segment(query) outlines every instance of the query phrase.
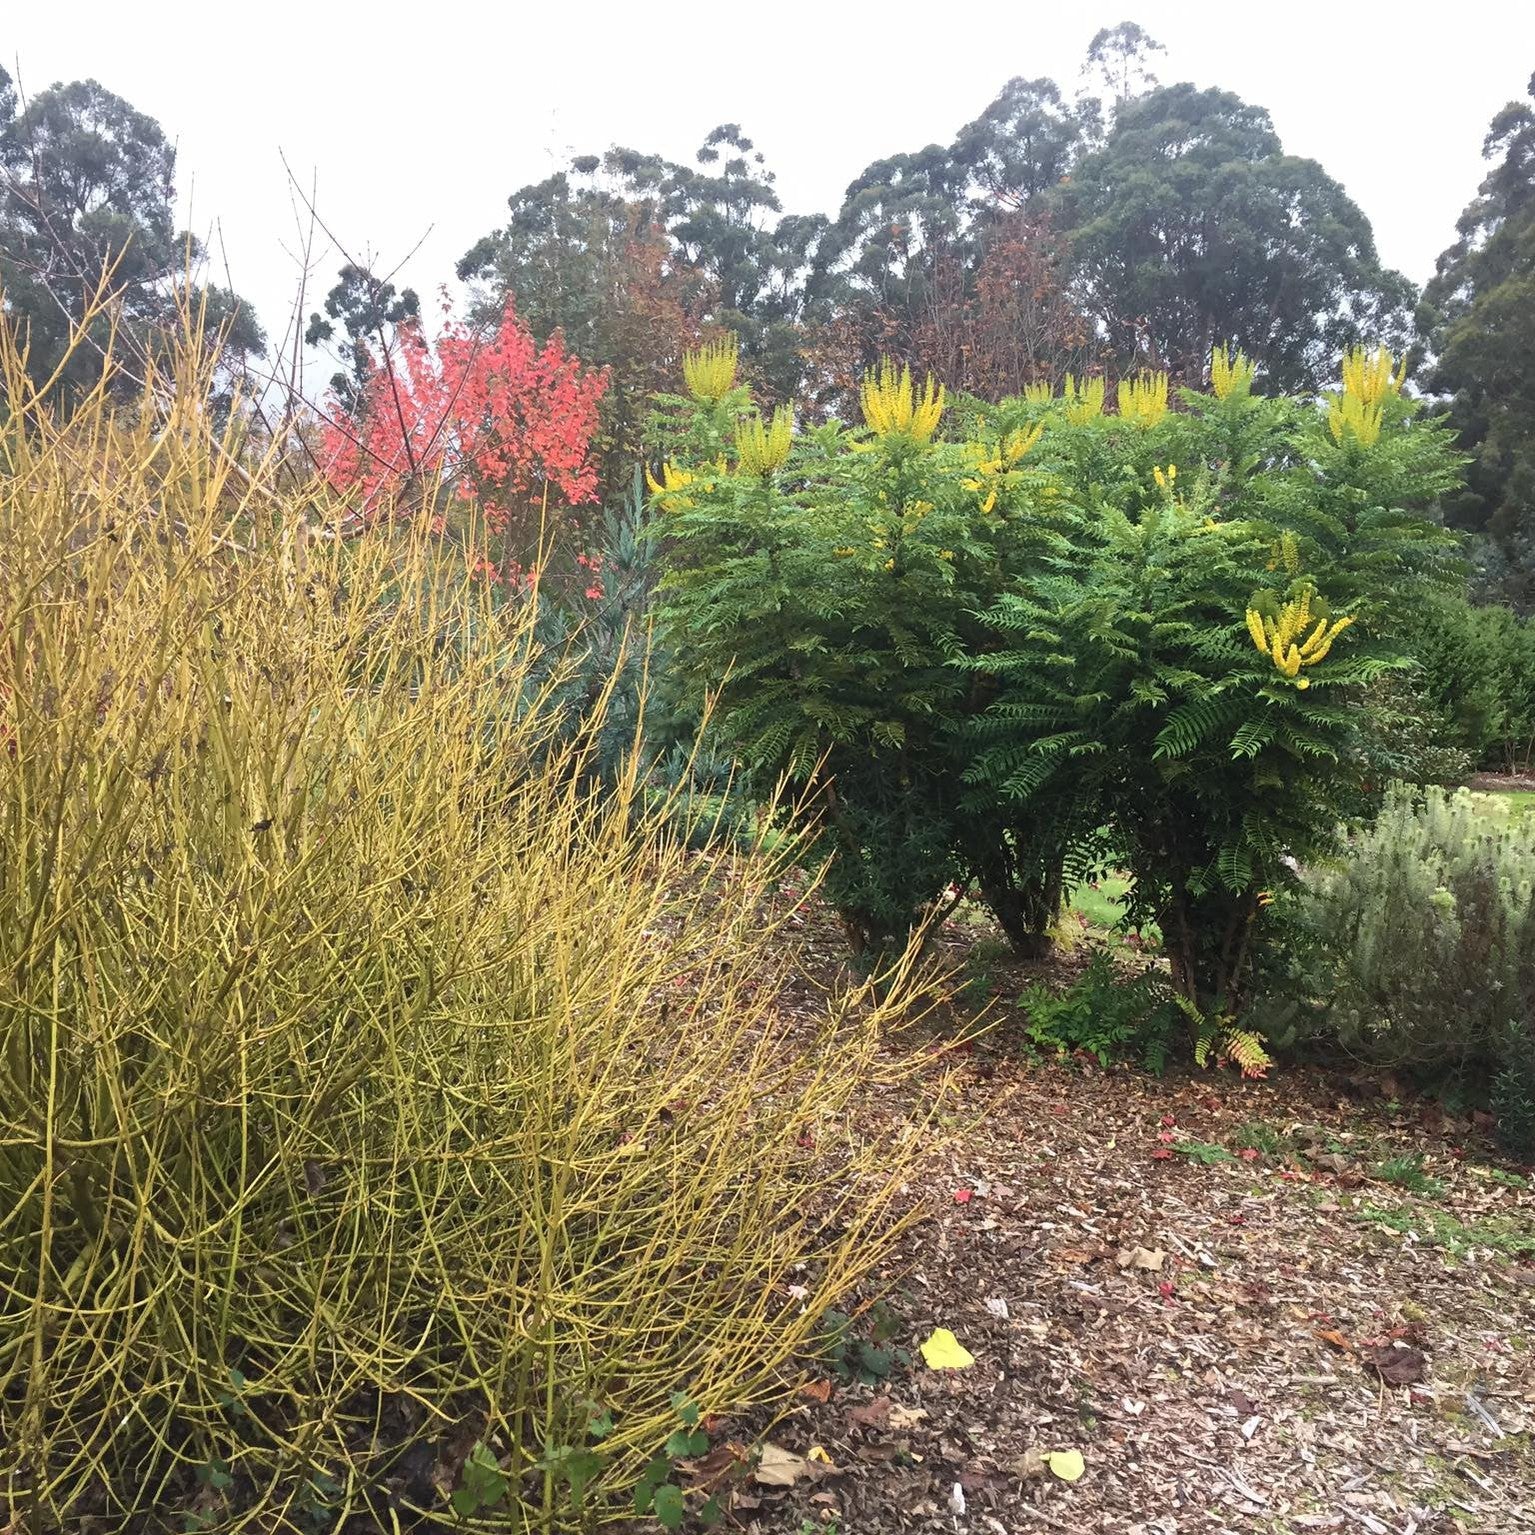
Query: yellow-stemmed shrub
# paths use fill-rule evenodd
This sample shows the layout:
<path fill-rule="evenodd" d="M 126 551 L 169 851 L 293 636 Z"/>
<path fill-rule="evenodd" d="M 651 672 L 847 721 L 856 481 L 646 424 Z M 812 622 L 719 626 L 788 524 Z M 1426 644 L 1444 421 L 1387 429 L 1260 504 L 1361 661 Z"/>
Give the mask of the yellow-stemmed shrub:
<path fill-rule="evenodd" d="M 635 770 L 599 797 L 530 677 L 531 637 L 430 532 L 426 514 L 361 531 L 315 486 L 290 487 L 213 408 L 197 347 L 124 406 L 99 390 L 60 418 L 34 396 L 6 336 L 0 498 L 0 1522 L 16 1530 L 385 1528 L 444 1519 L 472 1443 L 507 1484 L 481 1515 L 497 1528 L 559 1528 L 625 1495 L 675 1423 L 674 1391 L 717 1413 L 782 1391 L 822 1312 L 889 1253 L 891 1193 L 918 1139 L 857 1140 L 846 1106 L 885 1066 L 878 1040 L 917 992 L 907 973 L 790 1026 L 775 1009 L 772 983 L 793 951 L 766 898 L 778 871 L 764 855 L 693 856 Z M 594 1449 L 600 1468 L 579 1513 L 568 1486 L 569 1452 Z"/>

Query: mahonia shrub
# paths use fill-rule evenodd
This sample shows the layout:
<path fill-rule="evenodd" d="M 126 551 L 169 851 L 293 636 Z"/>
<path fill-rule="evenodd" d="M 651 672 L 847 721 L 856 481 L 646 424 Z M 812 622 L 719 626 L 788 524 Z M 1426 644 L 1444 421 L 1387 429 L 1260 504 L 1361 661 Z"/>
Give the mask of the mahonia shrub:
<path fill-rule="evenodd" d="M 1374 824 L 1352 831 L 1341 856 L 1314 869 L 1293 903 L 1297 920 L 1314 941 L 1318 956 L 1312 982 L 1330 1033 L 1346 1050 L 1369 1062 L 1483 1087 L 1494 1081 L 1508 1104 L 1535 1095 L 1531 1032 L 1535 1027 L 1535 818 L 1519 816 L 1470 792 L 1393 785 Z"/>
<path fill-rule="evenodd" d="M 865 380 L 863 430 L 832 423 L 791 436 L 787 419 L 759 420 L 723 364 L 688 416 L 680 396 L 669 403 L 673 443 L 693 443 L 693 456 L 665 462 L 654 490 L 668 551 L 664 609 L 691 687 L 718 691 L 728 736 L 753 768 L 798 780 L 818 803 L 833 859 L 828 885 L 858 935 L 900 931 L 931 906 L 946 880 L 976 881 L 1023 936 L 1045 925 L 1065 873 L 1116 865 L 1134 876 L 1126 921 L 1161 927 L 1175 991 L 1197 1021 L 1197 1046 L 1263 1069 L 1259 1041 L 1230 1024 L 1246 1004 L 1269 901 L 1334 842 L 1339 817 L 1366 813 L 1406 760 L 1397 724 L 1412 705 L 1393 681 L 1411 670 L 1405 618 L 1463 577 L 1455 542 L 1430 513 L 1459 470 L 1447 436 L 1403 393 L 1404 373 L 1383 350 L 1348 352 L 1338 388 L 1320 400 L 1263 397 L 1247 360 L 1216 349 L 1209 390 L 1171 392 L 1166 374 L 1070 379 L 991 404 L 945 397 L 886 366 Z"/>
<path fill-rule="evenodd" d="M 972 663 L 997 681 L 968 773 L 1005 799 L 1071 795 L 1082 805 L 1075 820 L 1098 827 L 1104 854 L 1134 875 L 1126 920 L 1161 927 L 1175 986 L 1199 1017 L 1217 1021 L 1242 1012 L 1267 904 L 1302 863 L 1330 849 L 1340 815 L 1364 808 L 1386 765 L 1388 742 L 1367 702 L 1385 677 L 1408 666 L 1391 615 L 1456 577 L 1452 540 L 1405 501 L 1429 499 L 1455 470 L 1444 432 L 1417 417 L 1385 355 L 1349 354 L 1341 388 L 1321 404 L 1259 397 L 1245 361 L 1217 351 L 1209 395 L 1184 390 L 1174 412 L 1160 375 L 1129 382 L 1110 415 L 1102 386 L 1070 380 L 1058 397 L 1041 390 L 999 408 L 1006 417 L 1045 425 L 1038 453 L 1081 507 L 1090 557 L 1002 594 L 988 616 L 999 643 Z M 1262 1065 L 1253 1039 L 1219 1030 L 1250 1069 Z"/>
<path fill-rule="evenodd" d="M 1029 566 L 1071 558 L 1070 512 L 1058 488 L 1029 463 L 1037 431 L 945 442 L 938 434 L 945 406 L 943 391 L 886 365 L 865 379 L 861 429 L 834 423 L 794 436 L 788 411 L 760 418 L 734 382 L 734 353 L 718 350 L 688 358 L 695 426 L 674 429 L 673 441 L 701 442 L 710 456 L 664 463 L 651 485 L 666 568 L 660 587 L 660 625 L 678 682 L 713 701 L 715 723 L 760 794 L 787 782 L 792 800 L 818 823 L 828 895 L 839 909 L 855 950 L 872 955 L 900 945 L 953 884 L 984 876 L 1021 925 L 1041 932 L 1051 912 L 1036 839 L 988 806 L 976 807 L 965 783 L 963 725 L 983 707 L 986 683 L 957 663 L 985 642 L 978 615 Z M 721 403 L 739 412 L 728 447 L 722 443 Z M 1008 905 L 1007 894 L 1027 889 L 1036 896 L 1032 913 Z"/>

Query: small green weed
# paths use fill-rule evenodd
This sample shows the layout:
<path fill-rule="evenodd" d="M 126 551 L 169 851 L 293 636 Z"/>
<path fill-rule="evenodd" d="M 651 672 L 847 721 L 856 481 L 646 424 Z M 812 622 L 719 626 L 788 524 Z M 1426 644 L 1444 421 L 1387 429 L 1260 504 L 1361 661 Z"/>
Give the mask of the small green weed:
<path fill-rule="evenodd" d="M 1535 1254 L 1535 1230 L 1527 1223 L 1507 1216 L 1493 1216 L 1467 1224 L 1445 1211 L 1431 1207 L 1386 1209 L 1366 1204 L 1356 1212 L 1356 1219 L 1402 1235 L 1413 1233 L 1441 1248 L 1450 1256 L 1458 1258 L 1475 1249 L 1488 1250 L 1516 1258 Z"/>
<path fill-rule="evenodd" d="M 1202 1166 L 1207 1166 L 1234 1163 L 1238 1160 L 1230 1151 L 1218 1144 L 1190 1140 L 1177 1143 L 1173 1149 L 1184 1156 L 1192 1163 Z"/>
<path fill-rule="evenodd" d="M 1278 1155 L 1285 1147 L 1284 1137 L 1276 1128 L 1264 1120 L 1248 1121 L 1238 1129 L 1234 1138 L 1239 1149 L 1255 1150 L 1265 1155 Z"/>
<path fill-rule="evenodd" d="M 688 1514 L 683 1491 L 672 1478 L 679 1461 L 698 1458 L 709 1451 L 709 1437 L 701 1425 L 701 1407 L 684 1392 L 676 1392 L 671 1399 L 678 1426 L 670 1433 L 661 1450 L 647 1465 L 635 1490 L 633 1507 L 637 1515 L 653 1514 L 666 1530 L 678 1530 Z M 701 1522 L 709 1526 L 717 1523 L 723 1513 L 718 1497 L 712 1496 L 696 1512 Z"/>
<path fill-rule="evenodd" d="M 1445 1191 L 1444 1183 L 1424 1172 L 1424 1159 L 1420 1153 L 1398 1154 L 1379 1163 L 1374 1174 L 1377 1178 L 1423 1196 L 1434 1198 L 1442 1196 Z"/>
<path fill-rule="evenodd" d="M 858 1337 L 853 1319 L 838 1310 L 828 1310 L 823 1318 L 825 1329 L 821 1352 L 830 1373 L 843 1382 L 857 1382 L 872 1386 L 888 1378 L 896 1369 L 910 1367 L 910 1352 L 892 1344 L 901 1329 L 900 1319 L 884 1301 L 875 1303 L 866 1316 L 867 1336 Z"/>

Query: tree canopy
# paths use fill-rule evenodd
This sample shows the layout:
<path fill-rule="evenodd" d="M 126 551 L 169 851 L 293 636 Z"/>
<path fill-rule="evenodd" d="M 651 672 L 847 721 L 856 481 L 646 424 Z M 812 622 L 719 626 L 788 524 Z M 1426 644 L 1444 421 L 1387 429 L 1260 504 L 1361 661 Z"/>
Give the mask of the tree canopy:
<path fill-rule="evenodd" d="M 1531 75 L 1527 100 L 1510 102 L 1493 119 L 1484 143 L 1484 156 L 1492 163 L 1477 195 L 1459 219 L 1457 240 L 1442 254 L 1420 310 L 1419 323 L 1437 360 L 1431 384 L 1449 399 L 1450 419 L 1471 459 L 1465 492 L 1448 502 L 1447 513 L 1455 524 L 1485 536 L 1486 591 L 1526 610 L 1535 610 L 1535 75 Z"/>
<path fill-rule="evenodd" d="M 157 327 L 167 324 L 201 254 L 195 239 L 176 230 L 174 210 L 175 150 L 158 123 L 94 80 L 55 84 L 24 104 L 8 75 L 0 83 L 0 283 L 7 313 L 22 322 L 29 346 L 29 365 L 35 378 L 45 381 L 60 369 L 59 384 L 68 391 L 88 385 L 102 367 L 102 345 L 71 348 L 68 340 L 98 296 L 111 296 L 129 356 L 144 357 Z M 262 335 L 253 315 L 227 290 L 211 286 L 196 291 L 207 300 L 209 329 L 236 355 L 260 350 Z"/>

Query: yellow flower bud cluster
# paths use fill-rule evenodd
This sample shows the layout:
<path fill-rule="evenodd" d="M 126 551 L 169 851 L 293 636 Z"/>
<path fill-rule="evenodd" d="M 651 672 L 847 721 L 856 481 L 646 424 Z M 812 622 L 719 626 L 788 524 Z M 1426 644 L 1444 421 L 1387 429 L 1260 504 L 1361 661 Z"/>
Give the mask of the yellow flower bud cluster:
<path fill-rule="evenodd" d="M 1330 612 L 1325 602 L 1316 597 L 1310 586 L 1303 586 L 1298 595 L 1279 605 L 1271 593 L 1264 593 L 1245 611 L 1248 630 L 1259 652 L 1270 659 L 1283 675 L 1294 680 L 1298 688 L 1309 688 L 1309 679 L 1301 675 L 1301 670 L 1325 659 L 1338 635 L 1355 621 L 1351 614 L 1330 622 Z"/>
<path fill-rule="evenodd" d="M 1165 471 L 1159 467 L 1153 466 L 1153 477 L 1157 487 L 1170 496 L 1176 493 L 1177 464 L 1170 464 Z"/>
<path fill-rule="evenodd" d="M 1023 397 L 1026 403 L 1037 406 L 1048 404 L 1052 401 L 1053 395 L 1052 385 L 1047 381 L 1035 381 L 1024 386 Z"/>
<path fill-rule="evenodd" d="M 727 334 L 724 338 L 685 352 L 682 365 L 685 384 L 691 395 L 701 403 L 718 403 L 735 385 L 738 363 L 738 338 L 733 334 Z"/>
<path fill-rule="evenodd" d="M 662 468 L 662 478 L 659 482 L 646 467 L 645 476 L 649 489 L 666 510 L 684 509 L 693 505 L 692 497 L 682 494 L 686 488 L 697 483 L 700 476 L 667 461 Z"/>
<path fill-rule="evenodd" d="M 878 368 L 866 372 L 861 389 L 861 402 L 866 423 L 878 437 L 902 436 L 924 445 L 932 440 L 945 406 L 945 390 L 929 376 L 920 395 L 915 392 L 909 368 L 897 369 L 891 360 L 883 359 Z"/>
<path fill-rule="evenodd" d="M 1166 414 L 1168 406 L 1168 374 L 1164 371 L 1143 373 L 1133 380 L 1120 380 L 1117 389 L 1118 410 L 1122 418 L 1138 425 L 1149 426 L 1157 424 Z"/>
<path fill-rule="evenodd" d="M 1362 447 L 1371 447 L 1379 440 L 1384 417 L 1384 403 L 1388 396 L 1399 395 L 1405 381 L 1406 358 L 1394 369 L 1391 353 L 1383 345 L 1371 356 L 1362 347 L 1347 349 L 1341 363 L 1341 390 L 1329 397 L 1328 426 L 1335 441 L 1341 445 L 1350 436 Z"/>
<path fill-rule="evenodd" d="M 1103 414 L 1105 387 L 1103 377 L 1085 378 L 1079 381 L 1069 373 L 1065 376 L 1062 397 L 1065 404 L 1065 412 L 1068 422 L 1074 425 L 1084 425 Z"/>
<path fill-rule="evenodd" d="M 1211 388 L 1216 398 L 1222 400 L 1235 396 L 1240 397 L 1249 394 L 1255 378 L 1256 368 L 1240 350 L 1228 354 L 1226 346 L 1220 345 L 1213 350 L 1211 358 Z"/>
<path fill-rule="evenodd" d="M 735 438 L 739 473 L 746 476 L 764 478 L 781 468 L 787 461 L 792 447 L 792 412 L 782 405 L 775 411 L 770 425 L 765 425 L 759 413 L 737 422 Z"/>

